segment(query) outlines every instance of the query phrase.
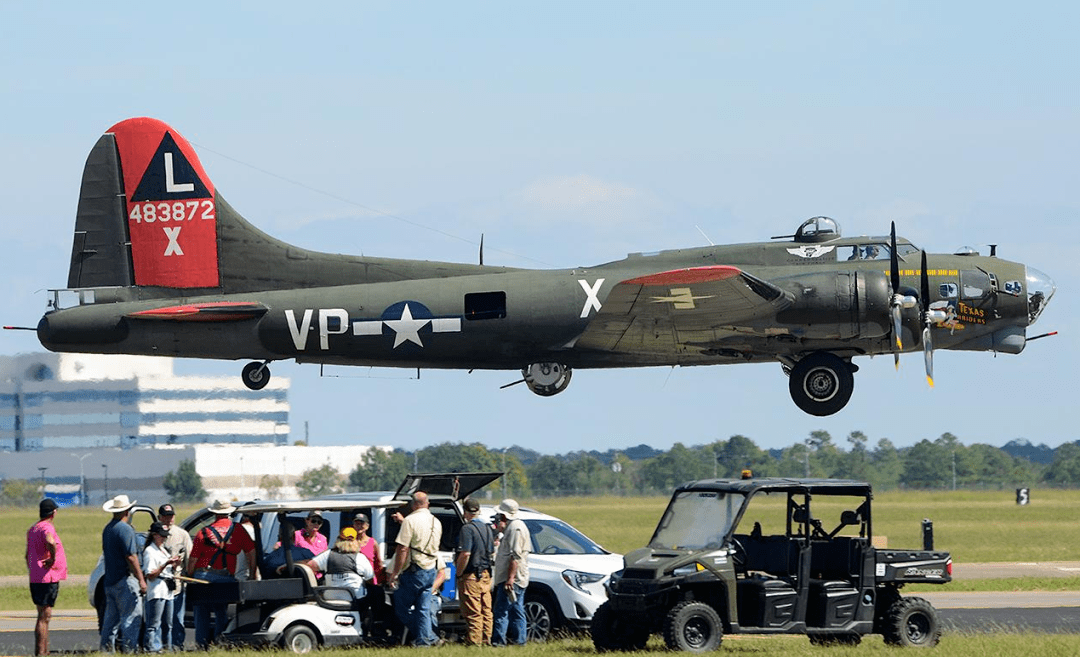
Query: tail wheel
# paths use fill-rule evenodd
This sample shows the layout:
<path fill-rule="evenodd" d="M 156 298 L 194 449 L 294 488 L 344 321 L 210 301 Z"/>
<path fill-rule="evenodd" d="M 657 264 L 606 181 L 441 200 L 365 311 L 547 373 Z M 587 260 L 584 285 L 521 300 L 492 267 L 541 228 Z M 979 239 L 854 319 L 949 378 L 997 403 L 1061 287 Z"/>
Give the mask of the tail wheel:
<path fill-rule="evenodd" d="M 695 601 L 683 601 L 674 606 L 666 617 L 664 625 L 664 638 L 668 649 L 692 652 L 708 652 L 718 649 L 722 640 L 722 623 L 718 613 L 708 604 Z"/>
<path fill-rule="evenodd" d="M 854 381 L 851 366 L 841 358 L 829 352 L 816 352 L 799 360 L 792 369 L 789 380 L 789 392 L 796 405 L 806 413 L 817 416 L 828 416 L 840 411 L 848 402 L 853 391 Z"/>
<path fill-rule="evenodd" d="M 305 654 L 311 652 L 319 647 L 319 643 L 318 638 L 314 630 L 305 625 L 292 625 L 286 629 L 283 635 L 282 642 L 282 647 L 288 651 L 297 654 Z"/>
<path fill-rule="evenodd" d="M 251 362 L 244 366 L 241 377 L 244 384 L 251 390 L 261 390 L 269 383 L 270 377 L 270 371 L 267 363 Z"/>
<path fill-rule="evenodd" d="M 886 611 L 883 633 L 885 644 L 909 647 L 931 647 L 936 645 L 940 639 L 941 629 L 937 611 L 927 600 L 917 597 L 906 597 L 898 600 Z"/>

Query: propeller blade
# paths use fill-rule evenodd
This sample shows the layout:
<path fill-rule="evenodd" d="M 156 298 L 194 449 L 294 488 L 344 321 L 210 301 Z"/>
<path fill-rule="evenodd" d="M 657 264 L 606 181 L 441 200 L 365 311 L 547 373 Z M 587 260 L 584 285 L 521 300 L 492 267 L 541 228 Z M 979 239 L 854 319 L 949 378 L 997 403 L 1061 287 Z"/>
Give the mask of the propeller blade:
<path fill-rule="evenodd" d="M 924 250 L 921 257 L 921 289 L 920 294 L 921 308 L 924 314 L 929 311 L 930 299 L 930 286 L 928 277 L 927 262 L 927 252 Z"/>
<path fill-rule="evenodd" d="M 900 279 L 896 239 L 895 222 L 891 222 L 890 241 L 890 280 L 892 291 L 894 295 L 899 292 L 900 284 Z"/>
<path fill-rule="evenodd" d="M 929 325 L 924 327 L 922 336 L 924 351 L 924 357 L 927 380 L 930 387 L 934 387 L 933 374 L 933 348 L 931 336 L 931 331 Z"/>
<path fill-rule="evenodd" d="M 898 302 L 894 302 L 891 307 L 891 311 L 893 323 L 894 341 L 895 348 L 899 351 L 903 349 L 901 333 L 902 324 L 901 311 L 901 307 Z"/>

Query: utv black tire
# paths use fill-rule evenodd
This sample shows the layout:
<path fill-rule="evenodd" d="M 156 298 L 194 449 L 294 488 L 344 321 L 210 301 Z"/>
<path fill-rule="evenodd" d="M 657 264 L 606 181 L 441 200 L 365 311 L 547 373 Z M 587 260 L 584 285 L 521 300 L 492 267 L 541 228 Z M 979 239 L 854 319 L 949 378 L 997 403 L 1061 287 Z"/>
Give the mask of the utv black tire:
<path fill-rule="evenodd" d="M 882 634 L 886 644 L 907 647 L 933 647 L 940 641 L 941 629 L 937 610 L 925 599 L 917 597 L 904 597 L 894 603 L 887 611 Z"/>
<path fill-rule="evenodd" d="M 306 625 L 300 624 L 296 624 L 287 628 L 283 635 L 281 645 L 287 651 L 296 654 L 304 654 L 309 653 L 319 648 L 319 640 L 314 630 Z"/>
<path fill-rule="evenodd" d="M 820 646 L 858 646 L 861 642 L 861 638 L 860 634 L 842 633 L 834 634 L 809 634 L 809 640 L 811 645 Z"/>
<path fill-rule="evenodd" d="M 590 629 L 594 645 L 598 652 L 621 651 L 635 651 L 642 650 L 647 643 L 649 636 L 648 630 L 640 625 L 629 622 L 624 618 L 620 618 L 611 608 L 610 603 L 605 602 L 596 611 L 593 616 Z"/>
<path fill-rule="evenodd" d="M 846 406 L 853 392 L 854 378 L 849 364 L 839 357 L 829 352 L 815 352 L 799 360 L 792 369 L 789 378 L 789 392 L 794 403 L 803 411 L 814 416 L 828 416 L 836 413 Z"/>
<path fill-rule="evenodd" d="M 708 604 L 695 601 L 684 601 L 675 605 L 668 614 L 664 623 L 664 638 L 668 649 L 692 652 L 709 652 L 718 649 L 723 638 L 723 626 L 719 614 Z"/>
<path fill-rule="evenodd" d="M 269 368 L 266 364 L 258 362 L 251 362 L 244 366 L 241 377 L 245 386 L 252 390 L 260 390 L 266 387 L 270 380 L 271 376 Z"/>

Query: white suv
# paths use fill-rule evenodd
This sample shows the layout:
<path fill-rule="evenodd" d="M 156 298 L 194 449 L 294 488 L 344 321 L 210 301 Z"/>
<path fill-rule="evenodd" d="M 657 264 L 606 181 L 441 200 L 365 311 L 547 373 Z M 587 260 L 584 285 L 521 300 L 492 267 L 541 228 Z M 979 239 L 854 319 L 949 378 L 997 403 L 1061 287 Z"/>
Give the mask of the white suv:
<path fill-rule="evenodd" d="M 532 546 L 528 561 L 530 580 L 526 593 L 525 606 L 529 639 L 542 641 L 559 628 L 574 630 L 587 629 L 597 608 L 607 600 L 604 586 L 610 575 L 623 567 L 622 555 L 610 553 L 569 524 L 555 517 L 522 507 L 518 516 L 530 530 Z M 494 507 L 482 506 L 480 518 L 489 519 L 495 515 Z"/>

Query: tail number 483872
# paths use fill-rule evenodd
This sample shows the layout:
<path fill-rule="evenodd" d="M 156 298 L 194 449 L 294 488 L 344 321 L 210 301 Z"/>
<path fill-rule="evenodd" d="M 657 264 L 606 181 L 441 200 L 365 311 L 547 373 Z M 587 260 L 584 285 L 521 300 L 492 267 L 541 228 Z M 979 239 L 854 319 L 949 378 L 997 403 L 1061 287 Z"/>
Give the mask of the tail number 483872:
<path fill-rule="evenodd" d="M 203 199 L 171 202 L 142 202 L 132 204 L 128 220 L 138 223 L 173 222 L 191 221 L 197 217 L 202 220 L 212 220 L 216 218 L 213 199 Z"/>

